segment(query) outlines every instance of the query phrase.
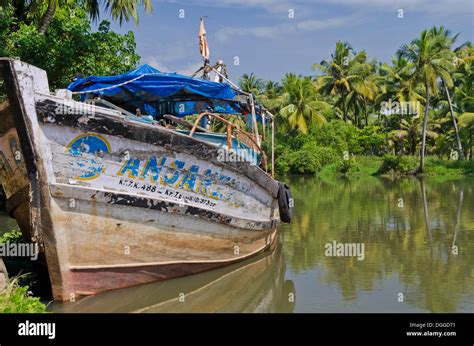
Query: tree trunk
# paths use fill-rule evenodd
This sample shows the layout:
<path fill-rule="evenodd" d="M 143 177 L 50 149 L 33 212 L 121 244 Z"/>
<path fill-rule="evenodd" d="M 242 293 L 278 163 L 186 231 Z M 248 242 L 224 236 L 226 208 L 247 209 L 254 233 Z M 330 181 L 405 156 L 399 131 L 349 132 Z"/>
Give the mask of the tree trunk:
<path fill-rule="evenodd" d="M 368 126 L 368 113 L 367 104 L 367 100 L 364 96 L 364 110 L 365 122 L 365 126 Z"/>
<path fill-rule="evenodd" d="M 422 196 L 423 205 L 424 217 L 425 225 L 428 236 L 430 247 L 430 253 L 432 257 L 433 255 L 433 242 L 432 237 L 429 220 L 428 210 L 426 192 L 423 176 L 422 178 L 421 176 L 420 181 Z"/>
<path fill-rule="evenodd" d="M 49 0 L 48 5 L 48 7 L 46 11 L 43 15 L 40 21 L 38 28 L 38 32 L 44 35 L 47 31 L 55 13 L 56 7 L 56 0 Z"/>
<path fill-rule="evenodd" d="M 456 140 L 459 153 L 459 157 L 462 161 L 463 160 L 465 159 L 462 146 L 456 119 L 454 113 L 450 95 L 447 87 L 445 83 L 443 82 L 444 87 L 448 102 L 449 106 L 449 108 L 453 123 L 455 131 Z"/>
<path fill-rule="evenodd" d="M 424 173 L 425 158 L 426 138 L 426 134 L 428 117 L 430 102 L 429 87 L 428 83 L 425 83 L 426 95 L 426 103 L 423 122 L 422 135 L 422 146 L 420 156 L 420 160 L 419 173 Z"/>
<path fill-rule="evenodd" d="M 404 156 L 404 152 L 405 148 L 404 144 L 404 140 L 405 139 L 401 138 L 400 145 L 400 155 L 403 156 Z"/>
<path fill-rule="evenodd" d="M 345 96 L 343 88 L 341 87 L 342 100 L 343 110 L 344 122 L 347 122 L 347 112 L 346 107 Z"/>
<path fill-rule="evenodd" d="M 471 161 L 473 158 L 473 146 L 474 148 L 473 142 L 472 127 L 471 127 L 469 131 L 470 141 L 469 140 L 470 145 L 469 158 Z"/>

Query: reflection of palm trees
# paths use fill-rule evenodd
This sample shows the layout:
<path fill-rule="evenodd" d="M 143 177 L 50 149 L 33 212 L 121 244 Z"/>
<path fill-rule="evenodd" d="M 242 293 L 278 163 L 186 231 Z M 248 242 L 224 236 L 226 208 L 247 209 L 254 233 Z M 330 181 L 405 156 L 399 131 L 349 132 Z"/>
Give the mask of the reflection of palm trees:
<path fill-rule="evenodd" d="M 461 218 L 461 210 L 463 201 L 464 193 L 464 188 L 461 188 L 460 193 L 459 191 L 459 196 L 457 208 L 456 219 L 456 223 L 454 229 L 454 234 L 452 244 L 451 250 L 452 248 L 453 250 L 456 245 L 456 240 L 458 232 L 460 226 Z"/>
<path fill-rule="evenodd" d="M 421 188 L 423 207 L 424 218 L 426 230 L 428 237 L 430 246 L 430 250 L 431 258 L 433 258 L 433 243 L 432 236 L 429 223 L 428 209 L 426 195 L 426 191 L 423 177 L 422 176 L 419 180 Z"/>
<path fill-rule="evenodd" d="M 474 229 L 471 210 L 464 212 L 466 205 L 474 203 L 474 191 L 471 178 L 445 178 L 427 177 L 422 180 L 414 178 L 390 179 L 371 177 L 349 177 L 344 180 L 330 177 L 319 178 L 297 177 L 290 182 L 297 207 L 292 225 L 284 225 L 284 247 L 290 271 L 297 275 L 312 270 L 321 271 L 323 282 L 337 289 L 344 301 L 357 301 L 360 292 L 373 290 L 386 280 L 397 280 L 408 298 L 405 306 L 436 312 L 456 311 L 462 309 L 463 296 L 473 294 L 474 280 L 471 269 L 474 262 L 474 253 L 464 252 L 452 259 L 449 251 L 453 238 L 452 228 L 457 224 L 456 242 L 462 241 L 466 247 L 474 245 L 465 229 Z M 365 259 L 359 262 L 354 258 L 333 258 L 324 256 L 324 244 L 333 241 L 365 244 Z M 454 202 L 460 200 L 459 191 L 464 186 L 463 204 Z M 403 207 L 399 207 L 399 198 L 403 198 Z"/>

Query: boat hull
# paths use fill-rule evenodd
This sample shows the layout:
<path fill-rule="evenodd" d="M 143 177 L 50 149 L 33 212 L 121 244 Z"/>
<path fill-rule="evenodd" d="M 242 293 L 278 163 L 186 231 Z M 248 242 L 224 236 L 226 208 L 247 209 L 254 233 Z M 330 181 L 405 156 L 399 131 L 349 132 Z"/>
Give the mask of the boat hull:
<path fill-rule="evenodd" d="M 293 312 L 295 303 L 288 298 L 294 292 L 294 284 L 289 280 L 285 280 L 285 260 L 280 241 L 277 239 L 269 250 L 250 259 L 214 270 L 188 277 L 113 291 L 68 304 L 51 304 L 51 311 L 66 313 L 73 312 L 78 313 L 116 312 L 125 313 L 131 312 L 150 313 L 177 313 L 268 312 Z"/>
<path fill-rule="evenodd" d="M 3 172 L 0 177 L 6 193 L 8 211 L 14 216 L 26 238 L 38 243 L 45 254 L 54 300 L 66 300 L 107 290 L 195 273 L 239 261 L 267 249 L 274 240 L 279 219 L 277 202 L 278 184 L 259 168 L 247 162 L 227 162 L 220 160 L 223 149 L 159 126 L 126 120 L 114 111 L 50 95 L 44 71 L 18 61 L 0 60 L 1 67 L 8 91 L 8 103 L 0 112 L 0 148 Z"/>

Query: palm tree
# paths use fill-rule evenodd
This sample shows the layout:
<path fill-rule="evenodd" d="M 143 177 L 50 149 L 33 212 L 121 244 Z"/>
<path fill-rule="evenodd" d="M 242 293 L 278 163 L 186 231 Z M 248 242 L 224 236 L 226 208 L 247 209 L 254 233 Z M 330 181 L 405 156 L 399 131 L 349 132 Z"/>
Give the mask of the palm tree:
<path fill-rule="evenodd" d="M 450 51 L 452 45 L 456 40 L 459 34 L 452 36 L 450 31 L 441 26 L 440 28 L 434 27 L 430 29 L 430 33 L 434 38 L 435 36 L 440 43 L 440 46 L 444 49 L 449 49 Z M 462 160 L 464 160 L 464 155 L 458 127 L 456 119 L 454 112 L 450 94 L 446 82 L 442 80 L 443 87 L 447 98 L 449 109 L 450 114 L 452 119 L 453 125 L 455 132 L 456 142 L 458 147 L 459 157 Z M 464 63 L 464 60 L 457 57 L 453 56 L 454 60 L 452 61 L 454 66 L 460 63 Z"/>
<path fill-rule="evenodd" d="M 264 86 L 264 83 L 262 79 L 257 77 L 254 73 L 249 73 L 251 74 L 243 74 L 239 79 L 239 85 L 240 87 L 243 91 L 257 95 L 261 93 Z"/>
<path fill-rule="evenodd" d="M 386 101 L 390 100 L 399 102 L 401 104 L 405 102 L 416 102 L 421 100 L 424 98 L 419 94 L 416 81 L 412 78 L 414 69 L 414 64 L 402 57 L 392 57 L 392 65 L 384 64 L 380 67 L 379 88 L 381 91 L 378 95 L 376 103 L 380 104 L 382 101 Z"/>
<path fill-rule="evenodd" d="M 407 119 L 402 119 L 399 130 L 393 130 L 388 134 L 392 141 L 399 142 L 403 145 L 403 141 L 407 141 L 409 146 L 409 150 L 411 155 L 415 155 L 418 147 L 419 147 L 419 140 L 421 136 L 423 129 L 423 123 L 422 119 L 419 115 L 417 116 L 410 117 Z M 428 122 L 426 130 L 426 136 L 432 140 L 436 140 L 439 135 L 436 131 L 440 127 L 439 124 L 432 122 Z"/>
<path fill-rule="evenodd" d="M 424 171 L 426 144 L 426 133 L 430 104 L 430 95 L 432 91 L 436 96 L 438 92 L 438 77 L 442 79 L 448 86 L 452 86 L 453 82 L 450 74 L 453 58 L 453 53 L 448 49 L 442 47 L 439 36 L 433 36 L 428 30 L 424 30 L 421 34 L 419 38 L 412 40 L 410 44 L 404 44 L 397 52 L 397 56 L 406 58 L 415 64 L 415 69 L 413 75 L 414 80 L 418 81 L 424 86 L 425 96 L 425 108 L 423 121 L 422 138 L 422 146 L 420 156 L 419 174 Z"/>
<path fill-rule="evenodd" d="M 318 69 L 324 74 L 317 76 L 315 83 L 317 90 L 326 95 L 334 96 L 339 94 L 339 99 L 338 104 L 341 104 L 343 113 L 344 121 L 348 120 L 347 96 L 358 86 L 358 91 L 361 92 L 366 89 L 363 84 L 364 76 L 364 65 L 367 59 L 367 54 L 363 51 L 356 54 L 347 42 L 337 41 L 335 51 L 331 56 L 331 60 L 324 60 L 319 64 L 314 64 L 312 69 Z"/>
<path fill-rule="evenodd" d="M 458 64 L 456 72 L 453 75 L 455 79 L 455 83 L 453 99 L 458 114 L 460 114 L 458 118 L 458 123 L 461 130 L 461 136 L 464 129 L 464 147 L 469 149 L 466 153 L 471 160 L 473 157 L 473 147 L 474 113 L 474 47 L 472 42 L 468 42 L 455 49 L 455 53 L 458 59 Z"/>
<path fill-rule="evenodd" d="M 114 20 L 119 20 L 121 25 L 124 20 L 129 21 L 130 17 L 134 19 L 135 23 L 138 23 L 138 5 L 142 5 L 147 13 L 150 13 L 152 9 L 152 4 L 151 0 L 0 0 L 0 6 L 11 5 L 18 11 L 23 12 L 21 18 L 27 18 L 30 16 L 38 19 L 38 32 L 44 34 L 46 33 L 57 9 L 63 5 L 74 3 L 86 9 L 92 20 L 98 20 L 100 13 L 100 7 L 103 6 L 111 15 Z M 24 12 L 26 9 L 27 13 Z"/>
<path fill-rule="evenodd" d="M 264 90 L 262 94 L 257 95 L 257 100 L 263 104 L 270 112 L 276 114 L 282 106 L 283 102 L 282 92 L 282 88 L 278 82 L 266 81 L 264 84 Z"/>
<path fill-rule="evenodd" d="M 281 92 L 281 88 L 282 89 L 278 82 L 270 81 L 266 81 L 264 84 L 264 93 L 270 96 L 270 97 L 274 97 L 278 96 Z"/>
<path fill-rule="evenodd" d="M 461 114 L 459 117 L 459 127 L 464 128 L 468 131 L 466 141 L 468 145 L 466 147 L 470 148 L 468 152 L 468 156 L 472 161 L 473 155 L 473 151 L 474 143 L 473 139 L 474 125 L 474 112 L 468 112 Z"/>
<path fill-rule="evenodd" d="M 405 117 L 411 123 L 413 115 L 418 116 L 418 102 L 424 98 L 420 95 L 419 86 L 412 77 L 414 69 L 414 64 L 402 57 L 392 57 L 392 65 L 381 64 L 378 70 L 378 76 L 376 80 L 380 91 L 377 96 L 375 102 L 379 107 L 379 123 L 382 116 L 385 120 L 385 126 L 391 125 L 395 130 L 386 129 L 386 135 L 391 137 L 389 142 L 394 143 L 400 143 L 401 147 L 400 149 L 402 156 L 405 151 L 405 143 L 404 139 L 407 136 L 406 127 L 404 128 L 407 122 L 403 123 Z M 395 118 L 383 111 L 382 103 L 387 103 L 393 102 L 393 104 L 403 105 L 410 104 L 411 117 L 408 117 L 404 107 L 395 115 L 399 121 L 393 122 Z M 392 125 L 398 124 L 398 129 Z"/>
<path fill-rule="evenodd" d="M 360 128 L 359 113 L 363 112 L 366 127 L 368 124 L 368 103 L 374 101 L 379 90 L 378 81 L 379 76 L 374 73 L 376 68 L 375 63 L 364 62 L 354 66 L 354 73 L 361 77 L 353 83 L 353 89 L 347 96 L 347 104 L 353 107 L 354 115 L 355 125 Z"/>
<path fill-rule="evenodd" d="M 326 123 L 326 119 L 323 113 L 330 110 L 331 106 L 326 102 L 316 99 L 316 89 L 310 77 L 300 77 L 293 74 L 287 74 L 283 81 L 283 93 L 282 98 L 284 106 L 279 112 L 280 118 L 284 121 L 283 126 L 288 126 L 292 130 L 297 130 L 304 134 L 308 132 L 309 125 L 313 124 L 319 127 Z"/>
<path fill-rule="evenodd" d="M 456 80 L 453 98 L 460 112 L 474 112 L 474 47 L 472 43 L 468 42 L 457 48 L 455 51 L 458 60 L 464 62 L 458 64 L 457 70 L 454 74 Z"/>

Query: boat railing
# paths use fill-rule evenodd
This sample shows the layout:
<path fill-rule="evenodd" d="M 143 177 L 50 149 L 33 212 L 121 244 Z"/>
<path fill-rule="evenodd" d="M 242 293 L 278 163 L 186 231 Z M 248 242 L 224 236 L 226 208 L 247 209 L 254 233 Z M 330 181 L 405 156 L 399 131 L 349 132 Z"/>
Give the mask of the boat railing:
<path fill-rule="evenodd" d="M 194 123 L 192 127 L 188 136 L 192 138 L 201 120 L 204 116 L 208 116 L 218 120 L 226 125 L 227 147 L 229 151 L 232 147 L 232 140 L 233 136 L 239 140 L 243 137 L 251 142 L 244 143 L 260 154 L 262 158 L 262 165 L 266 172 L 268 171 L 267 162 L 267 158 L 265 153 L 257 142 L 253 135 L 243 130 L 237 125 L 231 122 L 223 117 L 219 114 L 208 112 L 204 112 L 199 114 Z"/>

